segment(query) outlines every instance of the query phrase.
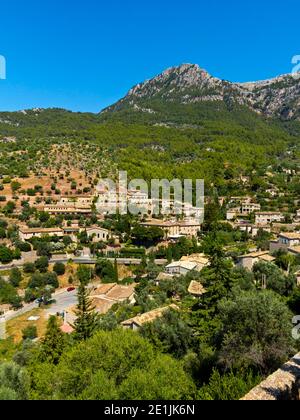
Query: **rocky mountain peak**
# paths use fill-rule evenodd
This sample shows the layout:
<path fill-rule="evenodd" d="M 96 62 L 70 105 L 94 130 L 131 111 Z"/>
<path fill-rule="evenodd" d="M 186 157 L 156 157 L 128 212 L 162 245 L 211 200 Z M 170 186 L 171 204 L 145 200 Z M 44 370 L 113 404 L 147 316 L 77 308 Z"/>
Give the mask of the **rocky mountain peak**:
<path fill-rule="evenodd" d="M 194 64 L 183 64 L 168 69 L 151 79 L 137 85 L 130 90 L 126 97 L 104 111 L 109 112 L 119 111 L 123 109 L 131 109 L 135 112 L 145 112 L 154 114 L 155 112 L 151 105 L 152 100 L 168 103 L 175 103 L 183 105 L 210 102 L 222 102 L 231 107 L 233 103 L 247 107 L 253 111 L 271 117 L 277 117 L 285 119 L 300 119 L 300 77 L 296 78 L 291 75 L 284 75 L 264 81 L 244 83 L 232 83 L 214 77 L 198 65 Z"/>

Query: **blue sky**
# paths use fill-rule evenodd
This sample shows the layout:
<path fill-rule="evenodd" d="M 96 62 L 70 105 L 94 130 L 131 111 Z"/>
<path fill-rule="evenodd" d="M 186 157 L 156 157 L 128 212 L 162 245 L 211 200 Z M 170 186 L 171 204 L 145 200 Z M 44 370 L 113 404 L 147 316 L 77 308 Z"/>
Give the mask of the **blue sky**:
<path fill-rule="evenodd" d="M 24 1 L 12 0 L 1 4 L 0 13 L 0 55 L 5 56 L 7 63 L 7 80 L 0 80 L 0 110 L 16 110 L 35 107 L 61 107 L 77 111 L 97 112 L 126 94 L 133 85 L 157 74 L 169 67 L 183 63 L 197 63 L 215 76 L 233 81 L 248 81 L 268 78 L 292 71 L 291 56 L 300 55 L 300 35 L 299 28 L 300 0 L 287 0 L 283 2 L 267 0 L 211 0 L 207 1 L 197 0 L 112 0 L 108 1 L 96 0 L 30 0 Z"/>

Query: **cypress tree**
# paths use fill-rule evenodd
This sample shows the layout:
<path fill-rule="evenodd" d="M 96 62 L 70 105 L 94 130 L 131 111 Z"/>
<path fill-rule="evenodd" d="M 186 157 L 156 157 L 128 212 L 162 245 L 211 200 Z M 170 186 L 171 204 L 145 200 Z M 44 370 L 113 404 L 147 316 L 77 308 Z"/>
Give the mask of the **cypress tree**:
<path fill-rule="evenodd" d="M 88 290 L 82 283 L 78 290 L 78 303 L 76 313 L 77 318 L 75 322 L 73 327 L 75 330 L 75 338 L 79 341 L 84 341 L 91 337 L 97 328 L 99 319 L 98 315 L 95 311 L 95 308 L 92 304 L 90 300 L 90 295 Z"/>

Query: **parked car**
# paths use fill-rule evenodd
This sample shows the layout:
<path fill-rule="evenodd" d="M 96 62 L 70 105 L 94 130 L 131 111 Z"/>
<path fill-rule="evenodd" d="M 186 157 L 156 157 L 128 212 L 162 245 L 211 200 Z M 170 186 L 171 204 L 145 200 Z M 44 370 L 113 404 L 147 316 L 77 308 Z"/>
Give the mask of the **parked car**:
<path fill-rule="evenodd" d="M 42 304 L 43 302 L 43 298 L 40 298 L 34 301 L 36 302 L 34 303 L 38 304 Z"/>
<path fill-rule="evenodd" d="M 67 292 L 72 292 L 77 289 L 74 287 L 69 287 L 67 290 Z"/>

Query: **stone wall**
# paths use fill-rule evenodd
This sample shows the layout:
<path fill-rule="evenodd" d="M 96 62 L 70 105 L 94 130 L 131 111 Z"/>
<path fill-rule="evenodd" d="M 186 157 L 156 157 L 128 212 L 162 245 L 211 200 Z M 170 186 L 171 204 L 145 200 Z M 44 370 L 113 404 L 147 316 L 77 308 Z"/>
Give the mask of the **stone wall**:
<path fill-rule="evenodd" d="M 293 358 L 293 359 L 255 388 L 241 400 L 300 400 L 300 353 Z"/>

